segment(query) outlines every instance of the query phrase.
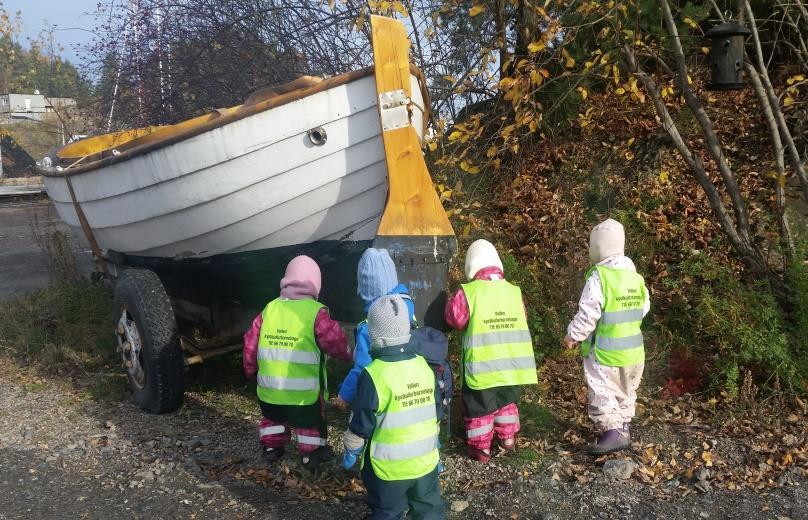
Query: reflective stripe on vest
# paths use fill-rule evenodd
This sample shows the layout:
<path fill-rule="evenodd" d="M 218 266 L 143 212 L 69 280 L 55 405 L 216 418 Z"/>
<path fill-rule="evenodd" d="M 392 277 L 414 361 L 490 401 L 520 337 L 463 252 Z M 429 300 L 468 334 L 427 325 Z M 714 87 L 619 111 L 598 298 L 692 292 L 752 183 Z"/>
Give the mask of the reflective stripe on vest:
<path fill-rule="evenodd" d="M 472 348 L 509 343 L 533 342 L 528 330 L 520 330 L 518 331 L 509 331 L 482 333 L 471 337 L 464 344 L 465 348 Z"/>
<path fill-rule="evenodd" d="M 378 359 L 374 360 L 365 369 L 373 381 L 379 403 L 376 415 L 376 425 L 369 444 L 369 459 L 375 475 L 385 481 L 414 479 L 428 474 L 436 468 L 438 461 L 438 431 L 436 411 L 434 374 L 422 356 L 416 356 L 410 360 L 387 362 Z"/>
<path fill-rule="evenodd" d="M 478 390 L 510 385 L 534 384 L 538 382 L 532 342 L 527 323 L 520 289 L 504 280 L 494 281 L 476 280 L 462 286 L 469 306 L 470 317 L 463 341 L 463 363 L 465 384 L 470 388 Z"/>
<path fill-rule="evenodd" d="M 307 378 L 293 378 L 259 375 L 257 379 L 258 386 L 267 389 L 302 391 L 319 390 L 319 377 Z M 276 405 L 281 403 L 272 403 Z"/>
<path fill-rule="evenodd" d="M 267 360 L 292 362 L 300 364 L 308 364 L 319 365 L 320 361 L 320 356 L 314 352 L 304 352 L 293 350 L 282 350 L 271 348 L 267 348 L 263 349 L 259 349 L 258 356 L 258 360 Z"/>
<path fill-rule="evenodd" d="M 399 461 L 416 458 L 429 455 L 437 449 L 437 437 L 429 437 L 404 444 L 385 444 L 378 442 L 372 443 L 371 452 L 371 457 L 377 459 L 382 460 Z M 409 477 L 413 479 L 418 477 Z"/>
<path fill-rule="evenodd" d="M 633 365 L 644 361 L 644 342 L 640 327 L 643 317 L 643 310 L 647 293 L 643 278 L 632 269 L 618 269 L 602 266 L 595 266 L 587 274 L 587 279 L 595 269 L 598 273 L 604 298 L 604 303 L 600 319 L 593 334 L 581 343 L 581 352 L 585 358 L 593 347 L 596 360 L 602 365 L 619 367 Z"/>
<path fill-rule="evenodd" d="M 382 423 L 388 428 L 399 428 L 409 426 L 426 420 L 436 415 L 434 404 L 397 412 L 389 413 L 379 415 L 378 421 Z"/>
<path fill-rule="evenodd" d="M 320 396 L 322 369 L 322 357 L 314 336 L 314 324 L 318 313 L 323 305 L 313 299 L 293 300 L 286 300 L 280 298 L 268 303 L 262 314 L 263 320 L 259 336 L 258 353 L 258 396 L 261 401 L 272 404 L 287 405 L 307 405 L 316 403 Z"/>

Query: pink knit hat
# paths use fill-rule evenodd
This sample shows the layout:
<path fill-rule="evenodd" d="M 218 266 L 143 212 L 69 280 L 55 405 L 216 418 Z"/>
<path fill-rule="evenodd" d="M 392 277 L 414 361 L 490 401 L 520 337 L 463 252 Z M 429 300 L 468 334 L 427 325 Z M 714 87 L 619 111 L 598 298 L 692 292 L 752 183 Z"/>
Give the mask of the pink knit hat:
<path fill-rule="evenodd" d="M 310 297 L 314 299 L 318 298 L 321 287 L 321 273 L 318 264 L 311 258 L 303 254 L 292 259 L 287 266 L 284 278 L 280 281 L 281 297 L 294 300 Z"/>

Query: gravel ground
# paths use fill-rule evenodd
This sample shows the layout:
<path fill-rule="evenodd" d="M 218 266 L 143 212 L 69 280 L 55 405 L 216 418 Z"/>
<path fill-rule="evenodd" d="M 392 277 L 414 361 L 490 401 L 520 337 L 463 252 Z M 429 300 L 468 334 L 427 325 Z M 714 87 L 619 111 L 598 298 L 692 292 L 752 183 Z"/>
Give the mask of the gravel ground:
<path fill-rule="evenodd" d="M 361 518 L 366 511 L 356 476 L 333 468 L 313 476 L 301 468 L 295 457 L 287 455 L 284 463 L 271 469 L 262 464 L 254 439 L 255 416 L 246 397 L 211 391 L 189 392 L 184 407 L 178 413 L 156 416 L 143 414 L 126 400 L 92 400 L 77 382 L 46 380 L 5 360 L 0 365 L 0 518 L 291 518 Z M 737 518 L 808 519 L 808 485 L 801 476 L 790 479 L 790 484 L 764 493 L 745 491 L 696 491 L 692 483 L 681 483 L 682 490 L 661 499 L 658 490 L 635 479 L 617 480 L 599 470 L 584 484 L 559 480 L 555 471 L 557 456 L 551 448 L 544 460 L 522 463 L 516 458 L 501 456 L 485 467 L 469 461 L 456 452 L 446 456 L 443 483 L 450 518 L 590 519 L 595 518 Z M 334 415 L 332 440 L 344 418 Z"/>

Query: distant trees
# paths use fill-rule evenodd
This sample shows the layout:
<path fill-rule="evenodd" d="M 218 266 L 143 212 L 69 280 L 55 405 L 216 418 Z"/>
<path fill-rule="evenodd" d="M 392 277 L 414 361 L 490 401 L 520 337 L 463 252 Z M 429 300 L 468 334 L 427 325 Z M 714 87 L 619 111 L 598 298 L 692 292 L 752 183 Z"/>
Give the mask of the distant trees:
<path fill-rule="evenodd" d="M 57 56 L 53 46 L 53 41 L 43 36 L 30 42 L 26 49 L 19 42 L 21 27 L 20 13 L 10 14 L 0 5 L 0 92 L 30 92 L 38 90 L 47 97 L 69 97 L 82 100 L 89 100 L 92 84 L 81 75 L 75 66 Z"/>

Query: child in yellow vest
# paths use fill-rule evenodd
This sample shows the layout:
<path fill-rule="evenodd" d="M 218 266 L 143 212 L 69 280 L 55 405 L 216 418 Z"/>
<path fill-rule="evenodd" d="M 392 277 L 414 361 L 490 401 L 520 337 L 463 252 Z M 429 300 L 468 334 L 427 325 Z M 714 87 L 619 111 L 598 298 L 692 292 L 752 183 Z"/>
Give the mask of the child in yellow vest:
<path fill-rule="evenodd" d="M 326 385 L 324 355 L 330 355 L 344 361 L 351 361 L 352 354 L 339 323 L 331 319 L 327 308 L 317 301 L 321 287 L 321 275 L 319 267 L 313 259 L 301 255 L 290 261 L 280 285 L 280 297 L 270 302 L 254 320 L 251 329 L 244 334 L 244 371 L 249 379 L 257 374 L 257 392 L 263 416 L 259 425 L 259 438 L 265 459 L 272 463 L 284 455 L 284 446 L 290 439 L 290 426 L 296 429 L 297 445 L 305 467 L 314 470 L 323 462 L 333 458 L 333 453 L 326 443 L 327 430 L 322 399 Z"/>
<path fill-rule="evenodd" d="M 369 308 L 367 322 L 371 343 L 372 362 L 364 368 L 359 377 L 349 427 L 342 438 L 346 451 L 362 459 L 361 475 L 367 490 L 367 502 L 371 509 L 370 520 L 402 519 L 409 508 L 408 518 L 416 520 L 437 520 L 445 518 L 438 477 L 438 422 L 442 415 L 441 393 L 435 382 L 435 375 L 424 358 L 415 353 L 410 327 L 410 315 L 404 299 L 399 294 L 379 297 Z"/>
<path fill-rule="evenodd" d="M 580 343 L 585 377 L 588 388 L 588 414 L 601 436 L 588 450 L 594 455 L 601 455 L 631 447 L 630 423 L 635 413 L 636 393 L 644 369 L 644 347 L 640 324 L 650 308 L 650 299 L 642 277 L 637 273 L 633 261 L 624 255 L 625 235 L 623 226 L 612 218 L 593 227 L 590 237 L 589 254 L 593 267 L 586 273 L 586 283 L 579 301 L 578 311 L 568 327 L 564 342 L 566 348 L 571 349 Z"/>
<path fill-rule="evenodd" d="M 494 246 L 486 240 L 477 240 L 469 247 L 465 262 L 465 273 L 469 281 L 447 300 L 445 319 L 451 327 L 464 331 L 462 370 L 463 375 L 462 401 L 469 457 L 486 464 L 491 456 L 491 446 L 495 433 L 503 450 L 515 449 L 515 437 L 520 428 L 518 407 L 521 385 L 538 383 L 533 348 L 520 289 L 505 280 L 502 263 Z"/>

